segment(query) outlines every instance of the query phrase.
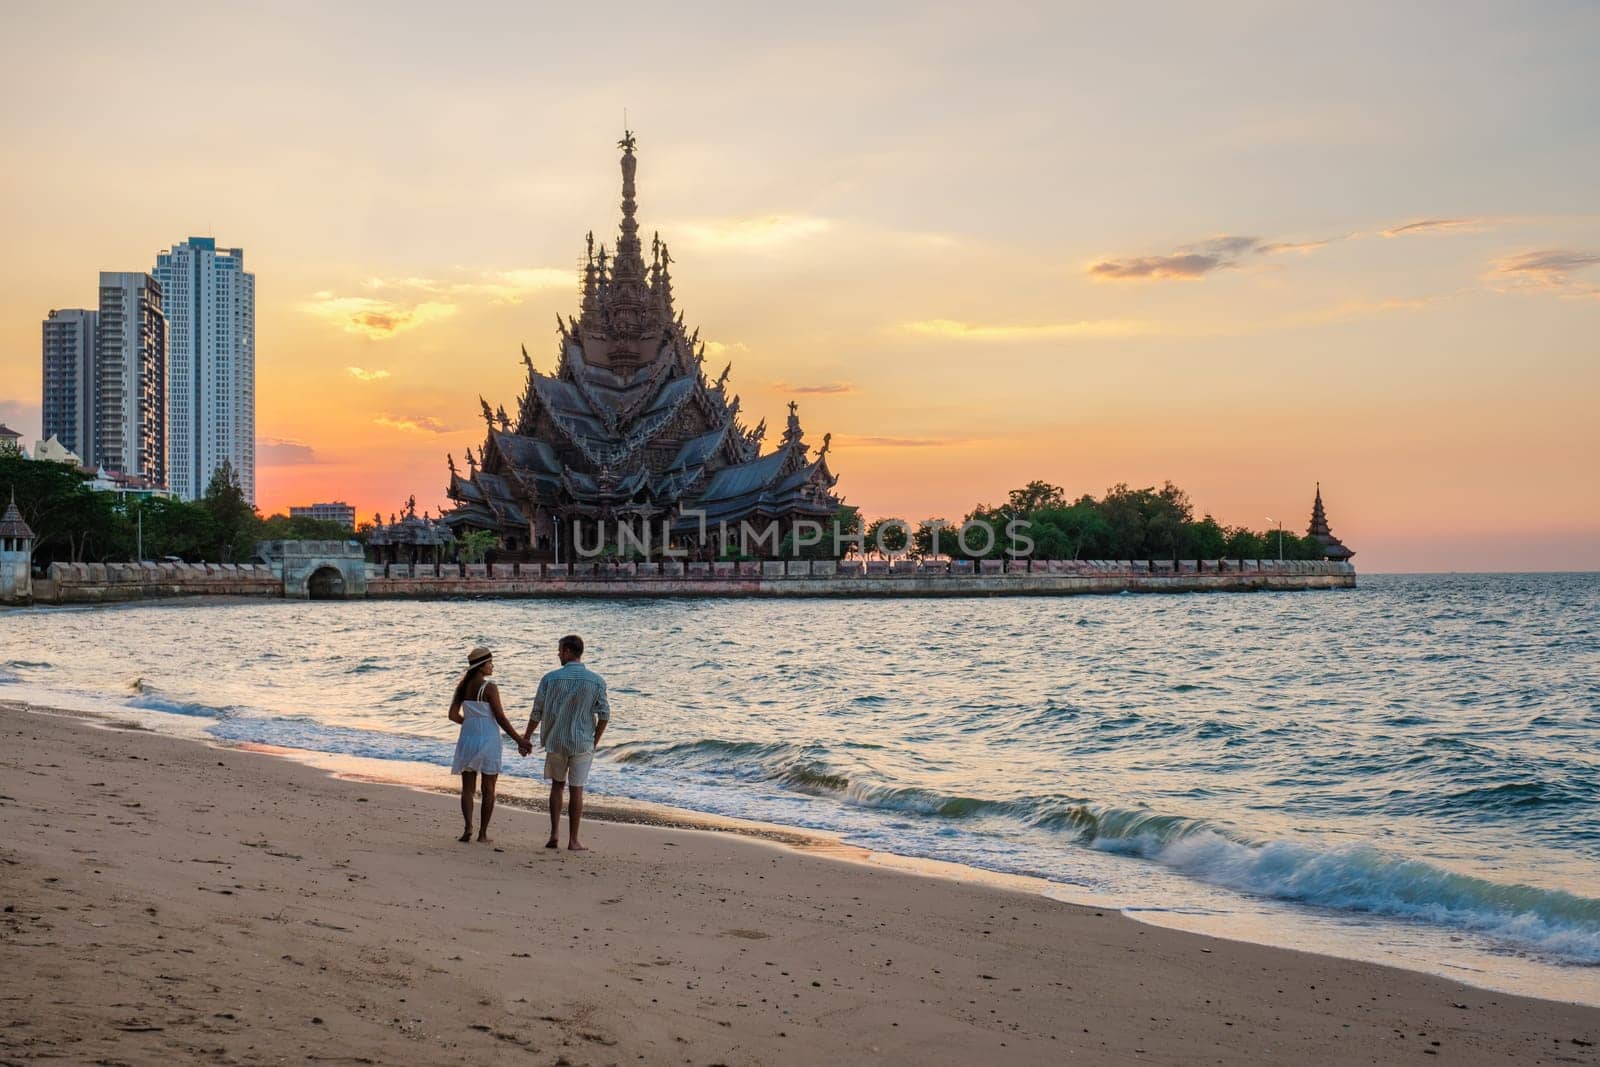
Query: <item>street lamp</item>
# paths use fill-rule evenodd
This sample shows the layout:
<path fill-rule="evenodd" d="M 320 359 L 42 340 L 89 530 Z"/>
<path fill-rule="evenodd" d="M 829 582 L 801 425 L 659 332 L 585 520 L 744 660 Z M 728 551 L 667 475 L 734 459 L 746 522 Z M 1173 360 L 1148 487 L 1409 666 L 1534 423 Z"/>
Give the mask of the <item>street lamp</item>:
<path fill-rule="evenodd" d="M 1283 562 L 1283 545 L 1282 522 L 1267 516 L 1266 518 L 1269 523 L 1276 523 L 1278 534 L 1278 562 Z"/>

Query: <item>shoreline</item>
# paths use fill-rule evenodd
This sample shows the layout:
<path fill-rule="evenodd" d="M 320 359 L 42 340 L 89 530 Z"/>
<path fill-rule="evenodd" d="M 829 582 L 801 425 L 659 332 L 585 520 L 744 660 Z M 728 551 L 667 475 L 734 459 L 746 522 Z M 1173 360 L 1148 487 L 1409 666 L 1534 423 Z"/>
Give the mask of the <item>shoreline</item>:
<path fill-rule="evenodd" d="M 1592 968 L 1509 955 L 1510 971 L 1485 970 L 1480 961 L 1393 950 L 1392 940 L 1408 943 L 1403 919 L 1392 920 L 1398 928 L 1372 938 L 1351 940 L 1349 932 L 1329 940 L 1323 923 L 1362 919 L 1360 912 L 1344 914 L 1304 904 L 1305 914 L 1289 913 L 1290 933 L 1274 935 L 1270 919 L 1212 911 L 1202 905 L 1191 915 L 1186 908 L 1150 907 L 1116 894 L 1031 873 L 1002 870 L 946 858 L 883 850 L 846 840 L 840 831 L 678 806 L 671 803 L 603 793 L 588 799 L 585 814 L 595 821 L 634 826 L 722 833 L 886 870 L 1031 894 L 1070 906 L 1108 910 L 1152 930 L 1175 931 L 1272 950 L 1304 953 L 1337 961 L 1384 967 L 1454 982 L 1485 992 L 1600 1009 L 1600 987 L 1594 986 Z M 318 770 L 334 779 L 401 788 L 454 801 L 458 793 L 437 764 L 217 738 L 206 727 L 214 721 L 160 708 L 67 706 L 38 703 L 37 699 L 0 702 L 0 713 L 9 709 L 86 721 L 99 728 L 133 730 L 200 743 L 209 748 L 262 754 Z M 499 807 L 543 816 L 548 810 L 541 779 L 509 774 L 500 781 Z M 1294 904 L 1268 899 L 1264 902 L 1294 908 Z M 155 726 L 135 721 L 140 716 L 150 717 Z M 1426 935 L 1440 932 L 1424 925 Z"/>
<path fill-rule="evenodd" d="M 3 966 L 20 979 L 5 1005 L 0 1047 L 12 1054 L 148 1060 L 261 1062 L 291 1054 L 366 1056 L 371 1062 L 464 1062 L 535 1050 L 538 1063 L 684 1060 L 730 1063 L 880 1061 L 1151 1062 L 1411 1059 L 1430 1050 L 1459 1062 L 1596 1062 L 1600 1009 L 1495 993 L 1421 973 L 1186 933 L 1004 887 L 922 875 L 736 833 L 595 821 L 591 854 L 546 853 L 538 815 L 515 807 L 496 814 L 497 848 L 454 845 L 457 813 L 450 797 L 343 777 L 277 755 L 134 729 L 99 728 L 107 717 L 21 711 L 0 709 L 7 771 L 0 807 Z"/>

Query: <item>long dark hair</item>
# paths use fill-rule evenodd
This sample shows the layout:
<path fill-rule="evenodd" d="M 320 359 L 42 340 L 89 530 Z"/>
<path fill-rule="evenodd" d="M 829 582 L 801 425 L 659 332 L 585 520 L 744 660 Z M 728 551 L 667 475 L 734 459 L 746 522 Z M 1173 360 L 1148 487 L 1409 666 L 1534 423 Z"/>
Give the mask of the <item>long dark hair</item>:
<path fill-rule="evenodd" d="M 493 659 L 486 659 L 480 663 L 471 667 L 462 675 L 457 684 L 453 695 L 451 707 L 454 708 L 460 706 L 467 696 L 473 683 L 481 678 L 485 668 Z"/>

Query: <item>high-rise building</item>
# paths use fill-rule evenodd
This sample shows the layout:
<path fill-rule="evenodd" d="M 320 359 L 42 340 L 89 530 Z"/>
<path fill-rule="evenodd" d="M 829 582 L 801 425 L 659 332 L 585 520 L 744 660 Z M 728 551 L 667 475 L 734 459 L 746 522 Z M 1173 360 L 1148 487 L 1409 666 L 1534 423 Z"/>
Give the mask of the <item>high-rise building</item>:
<path fill-rule="evenodd" d="M 94 449 L 96 430 L 95 400 L 98 387 L 98 311 L 82 309 L 50 310 L 42 325 L 42 440 L 54 437 L 67 449 L 78 455 L 87 467 L 95 464 Z"/>
<path fill-rule="evenodd" d="M 154 278 L 142 272 L 102 272 L 99 277 L 97 394 L 94 401 L 96 429 L 93 461 L 85 457 L 86 465 L 101 466 L 125 475 L 137 475 L 161 486 L 167 482 L 168 438 L 166 407 L 167 324 L 162 309 L 162 289 Z"/>
<path fill-rule="evenodd" d="M 161 286 L 168 323 L 167 393 L 169 461 L 168 486 L 180 499 L 193 500 L 204 494 L 212 476 L 225 459 L 231 464 L 246 499 L 255 502 L 255 277 L 243 269 L 243 249 L 217 249 L 214 238 L 193 237 L 158 254 L 154 274 Z"/>

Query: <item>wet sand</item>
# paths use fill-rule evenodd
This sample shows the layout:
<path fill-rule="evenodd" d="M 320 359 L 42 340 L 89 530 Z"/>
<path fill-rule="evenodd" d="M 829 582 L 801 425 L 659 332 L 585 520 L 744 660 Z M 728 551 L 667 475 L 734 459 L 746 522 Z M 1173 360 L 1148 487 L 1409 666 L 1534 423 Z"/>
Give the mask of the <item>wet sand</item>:
<path fill-rule="evenodd" d="M 1599 1063 L 1600 1009 L 1490 993 L 1427 975 L 1148 927 L 1117 915 L 986 884 L 921 876 L 749 836 L 666 825 L 587 823 L 588 854 L 544 850 L 545 815 L 504 806 L 495 814 L 495 846 L 459 844 L 455 798 L 371 782 L 342 780 L 293 761 L 0 705 L 0 1063 L 56 1058 L 83 1063 L 446 1063 L 617 1064 L 1393 1062 Z"/>

